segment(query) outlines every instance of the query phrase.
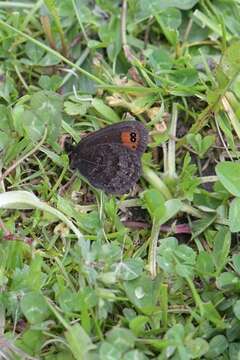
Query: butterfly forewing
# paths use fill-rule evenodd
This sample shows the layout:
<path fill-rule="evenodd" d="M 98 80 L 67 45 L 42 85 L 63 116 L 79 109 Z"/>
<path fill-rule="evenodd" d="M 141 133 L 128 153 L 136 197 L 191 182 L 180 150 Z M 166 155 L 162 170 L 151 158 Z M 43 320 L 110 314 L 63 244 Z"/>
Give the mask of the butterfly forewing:
<path fill-rule="evenodd" d="M 120 144 L 124 146 L 128 147 L 128 142 L 132 140 L 138 140 L 137 146 L 135 150 L 139 155 L 145 151 L 147 146 L 148 138 L 148 133 L 145 127 L 142 123 L 135 121 L 126 121 L 120 123 L 114 124 L 106 127 L 90 134 L 81 140 L 79 144 L 77 145 L 76 150 L 79 148 L 80 152 L 84 153 L 85 149 L 96 144 Z"/>

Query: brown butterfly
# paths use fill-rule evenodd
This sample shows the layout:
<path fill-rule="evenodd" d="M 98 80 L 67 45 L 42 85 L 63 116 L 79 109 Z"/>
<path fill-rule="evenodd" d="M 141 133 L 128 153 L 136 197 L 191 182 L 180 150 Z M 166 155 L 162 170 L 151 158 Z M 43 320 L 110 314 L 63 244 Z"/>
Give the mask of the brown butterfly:
<path fill-rule="evenodd" d="M 119 194 L 125 194 L 137 181 L 141 174 L 141 156 L 146 148 L 148 140 L 148 133 L 144 125 L 137 121 L 124 121 L 104 128 L 92 133 L 85 137 L 72 149 L 70 154 L 71 162 L 71 168 L 76 169 L 95 187 L 105 191 L 106 193 Z"/>

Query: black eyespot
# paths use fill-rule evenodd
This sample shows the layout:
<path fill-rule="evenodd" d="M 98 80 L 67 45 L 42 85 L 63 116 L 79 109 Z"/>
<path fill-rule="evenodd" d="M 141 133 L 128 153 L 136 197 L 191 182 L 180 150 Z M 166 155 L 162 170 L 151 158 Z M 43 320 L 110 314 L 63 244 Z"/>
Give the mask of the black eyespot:
<path fill-rule="evenodd" d="M 137 141 L 137 136 L 135 132 L 131 132 L 130 135 L 130 141 L 134 143 Z"/>

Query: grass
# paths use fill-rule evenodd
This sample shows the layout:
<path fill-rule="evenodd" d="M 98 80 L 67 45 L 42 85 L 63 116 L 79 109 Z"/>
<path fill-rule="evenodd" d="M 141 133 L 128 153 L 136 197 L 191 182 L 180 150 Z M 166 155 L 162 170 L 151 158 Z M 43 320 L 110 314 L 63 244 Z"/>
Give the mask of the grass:
<path fill-rule="evenodd" d="M 0 10 L 0 223 L 0 359 L 84 360 L 207 359 L 234 360 L 240 357 L 240 274 L 239 223 L 240 205 L 239 121 L 240 73 L 239 51 L 240 43 L 240 2 L 236 0 L 155 0 L 121 1 L 114 0 L 80 1 L 39 0 L 26 2 L 0 1 Z M 62 145 L 68 136 L 76 143 L 87 133 L 131 117 L 144 123 L 150 133 L 148 148 L 142 159 L 143 176 L 131 192 L 120 197 L 108 195 L 93 188 L 79 175 L 72 177 L 68 156 Z"/>

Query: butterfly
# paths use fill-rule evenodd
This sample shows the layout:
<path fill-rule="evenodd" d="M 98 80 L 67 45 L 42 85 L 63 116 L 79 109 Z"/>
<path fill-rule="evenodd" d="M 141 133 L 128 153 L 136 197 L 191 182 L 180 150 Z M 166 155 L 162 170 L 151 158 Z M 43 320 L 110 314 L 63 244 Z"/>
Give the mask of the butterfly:
<path fill-rule="evenodd" d="M 138 121 L 125 121 L 107 126 L 84 137 L 70 152 L 71 168 L 76 169 L 88 180 L 91 185 L 108 193 L 115 194 L 124 194 L 128 192 L 138 180 L 141 174 L 141 157 L 147 146 L 148 140 L 148 133 L 144 125 Z"/>

